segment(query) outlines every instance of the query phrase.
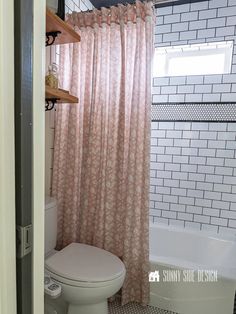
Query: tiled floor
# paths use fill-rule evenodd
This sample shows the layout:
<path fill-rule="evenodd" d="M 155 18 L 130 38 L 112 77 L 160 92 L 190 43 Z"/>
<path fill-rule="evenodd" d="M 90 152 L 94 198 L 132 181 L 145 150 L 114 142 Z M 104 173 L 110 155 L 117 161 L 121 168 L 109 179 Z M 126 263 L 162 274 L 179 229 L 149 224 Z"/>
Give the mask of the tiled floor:
<path fill-rule="evenodd" d="M 130 303 L 124 306 L 121 306 L 119 300 L 116 300 L 109 304 L 109 314 L 175 314 L 175 313 L 163 310 L 149 306 L 147 307 L 143 307 L 136 303 Z"/>

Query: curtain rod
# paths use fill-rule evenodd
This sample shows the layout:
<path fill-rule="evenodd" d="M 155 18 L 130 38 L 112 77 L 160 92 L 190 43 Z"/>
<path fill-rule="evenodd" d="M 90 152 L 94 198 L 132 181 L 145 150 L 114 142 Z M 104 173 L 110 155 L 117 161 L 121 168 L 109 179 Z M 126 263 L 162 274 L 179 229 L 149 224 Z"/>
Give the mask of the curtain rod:
<path fill-rule="evenodd" d="M 154 0 L 154 7 L 157 8 L 170 6 L 174 6 L 178 5 L 195 3 L 200 2 L 205 2 L 210 0 L 156 0 L 156 1 Z M 110 6 L 115 6 L 116 8 L 119 4 L 126 5 L 124 6 L 135 4 L 135 0 L 132 1 L 123 3 L 119 3 L 114 5 L 109 6 L 103 6 L 99 8 L 94 7 L 96 8 L 89 10 L 84 11 L 87 12 L 91 12 L 95 9 L 99 10 L 102 8 L 110 9 L 112 7 Z M 141 0 L 142 2 L 146 1 L 148 2 L 152 0 Z"/>
<path fill-rule="evenodd" d="M 92 9 L 84 11 L 85 12 L 91 12 L 95 10 L 101 10 L 102 8 L 109 9 L 112 7 L 118 7 L 120 5 L 126 6 L 130 5 L 134 5 L 136 2 L 137 1 L 133 0 L 129 2 L 122 2 L 108 6 L 102 6 L 98 8 L 95 7 Z M 150 2 L 153 0 L 139 0 L 142 2 Z"/>

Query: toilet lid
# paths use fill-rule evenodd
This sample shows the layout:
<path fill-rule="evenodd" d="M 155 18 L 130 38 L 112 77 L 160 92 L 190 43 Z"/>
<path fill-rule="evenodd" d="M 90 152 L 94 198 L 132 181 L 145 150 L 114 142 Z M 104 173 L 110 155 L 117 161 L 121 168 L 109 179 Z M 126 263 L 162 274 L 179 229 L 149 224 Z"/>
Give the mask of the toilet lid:
<path fill-rule="evenodd" d="M 120 276 L 124 273 L 125 269 L 124 265 L 120 259 L 114 255 L 109 252 L 99 248 L 83 244 L 77 243 L 72 243 L 57 253 L 48 258 L 45 262 L 45 265 L 48 270 L 62 277 L 72 280 L 78 281 L 95 282 L 108 281 L 116 278 Z"/>

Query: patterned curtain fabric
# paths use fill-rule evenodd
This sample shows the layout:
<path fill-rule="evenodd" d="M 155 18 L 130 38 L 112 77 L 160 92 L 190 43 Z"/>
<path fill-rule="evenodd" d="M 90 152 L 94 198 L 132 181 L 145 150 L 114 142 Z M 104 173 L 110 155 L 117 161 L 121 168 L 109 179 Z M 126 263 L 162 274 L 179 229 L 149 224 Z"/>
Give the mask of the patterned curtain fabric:
<path fill-rule="evenodd" d="M 77 28 L 82 40 L 79 44 L 62 45 L 60 52 L 60 77 L 61 87 L 79 97 L 79 104 L 68 104 L 58 105 L 56 113 L 56 128 L 53 175 L 53 195 L 58 199 L 58 249 L 62 248 L 72 242 L 80 242 L 103 248 L 120 257 L 126 266 L 127 273 L 122 292 L 122 304 L 134 301 L 147 304 L 149 297 L 148 273 L 149 269 L 149 149 L 150 135 L 151 83 L 151 63 L 153 51 L 153 37 L 154 17 L 152 4 L 137 2 L 136 5 L 120 6 L 86 13 L 74 13 L 69 16 L 69 22 Z"/>

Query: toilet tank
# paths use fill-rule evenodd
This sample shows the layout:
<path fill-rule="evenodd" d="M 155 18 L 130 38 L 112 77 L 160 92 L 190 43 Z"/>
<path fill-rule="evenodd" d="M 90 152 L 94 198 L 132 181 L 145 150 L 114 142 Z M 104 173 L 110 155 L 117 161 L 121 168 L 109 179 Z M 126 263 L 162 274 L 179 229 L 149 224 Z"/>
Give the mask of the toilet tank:
<path fill-rule="evenodd" d="M 56 245 L 57 235 L 57 203 L 55 199 L 47 196 L 45 199 L 45 255 L 47 255 L 54 249 Z"/>

